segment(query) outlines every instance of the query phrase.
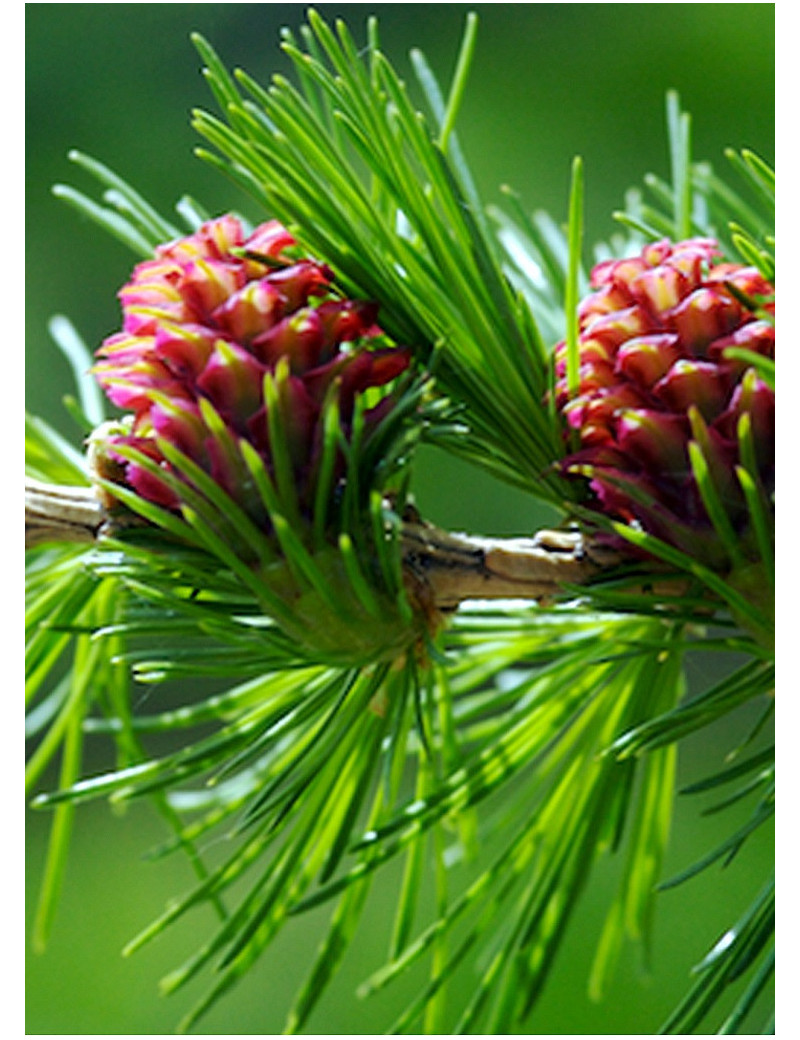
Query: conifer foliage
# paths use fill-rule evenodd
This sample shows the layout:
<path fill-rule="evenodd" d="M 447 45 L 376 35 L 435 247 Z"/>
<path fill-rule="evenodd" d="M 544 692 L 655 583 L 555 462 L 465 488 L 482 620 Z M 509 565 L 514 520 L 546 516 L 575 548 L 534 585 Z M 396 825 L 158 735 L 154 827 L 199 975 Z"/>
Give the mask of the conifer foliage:
<path fill-rule="evenodd" d="M 193 1029 L 297 915 L 327 905 L 330 925 L 291 1006 L 284 1032 L 300 1034 L 368 914 L 369 888 L 386 863 L 405 863 L 388 957 L 361 989 L 372 998 L 418 962 L 428 976 L 390 1033 L 508 1033 L 524 1031 L 595 864 L 606 854 L 619 859 L 619 876 L 587 984 L 600 997 L 626 939 L 649 947 L 660 890 L 727 861 L 774 815 L 774 758 L 769 735 L 774 702 L 774 172 L 749 150 L 728 153 L 729 182 L 690 155 L 689 119 L 673 94 L 666 101 L 672 179 L 630 193 L 614 239 L 586 253 L 582 229 L 583 164 L 575 159 L 564 234 L 539 218 L 484 207 L 454 129 L 478 27 L 469 17 L 452 86 L 442 92 L 422 54 L 414 52 L 419 105 L 382 51 L 376 22 L 368 22 L 366 47 L 311 11 L 301 34 L 282 39 L 297 76 L 262 86 L 245 72 L 230 73 L 206 39 L 195 39 L 218 110 L 192 113 L 201 157 L 246 189 L 263 216 L 252 228 L 237 214 L 208 214 L 187 197 L 167 220 L 105 164 L 77 152 L 71 158 L 102 188 L 100 200 L 64 185 L 55 192 L 132 248 L 136 265 L 121 292 L 120 331 L 84 352 L 91 379 L 79 392 L 88 450 L 70 448 L 40 417 L 27 417 L 27 474 L 45 487 L 77 487 L 97 504 L 99 520 L 81 542 L 57 532 L 27 550 L 28 792 L 55 820 L 36 929 L 43 943 L 53 916 L 72 816 L 87 799 L 150 799 L 164 818 L 171 848 L 188 855 L 197 883 L 129 944 L 132 952 L 202 905 L 214 908 L 217 926 L 161 984 L 170 993 L 202 975 L 208 988 L 180 1029 Z M 427 531 L 407 493 L 418 443 L 453 452 L 561 511 L 563 534 L 592 554 L 592 568 L 545 600 L 465 598 L 456 611 L 436 601 L 430 567 L 475 568 L 476 558 L 408 551 L 408 530 Z M 653 1031 L 731 1033 L 754 1019 L 768 1032 L 774 893 L 765 877 L 688 979 L 686 999 Z M 723 769 L 697 779 L 692 791 L 719 790 L 720 808 L 748 801 L 751 815 L 678 877 L 663 876 L 681 741 L 704 735 L 745 703 L 761 720 Z M 98 775 L 81 775 L 81 745 L 90 733 L 115 746 L 118 766 Z M 688 690 L 685 667 L 698 653 L 718 655 L 720 677 L 708 689 Z M 180 707 L 159 708 L 158 691 L 186 679 L 214 679 L 214 694 L 191 693 Z M 481 969 L 469 991 L 448 984 L 476 949 Z M 460 888 L 451 879 L 451 863 L 467 860 L 476 867 Z M 54 338 L 75 353 L 76 333 L 59 320 Z M 418 897 L 432 883 L 437 905 L 426 921 Z M 208 863 L 200 851 L 215 834 L 225 854 Z M 145 714 L 132 691 L 142 682 L 154 688 Z M 523 550 L 508 543 L 509 567 Z"/>

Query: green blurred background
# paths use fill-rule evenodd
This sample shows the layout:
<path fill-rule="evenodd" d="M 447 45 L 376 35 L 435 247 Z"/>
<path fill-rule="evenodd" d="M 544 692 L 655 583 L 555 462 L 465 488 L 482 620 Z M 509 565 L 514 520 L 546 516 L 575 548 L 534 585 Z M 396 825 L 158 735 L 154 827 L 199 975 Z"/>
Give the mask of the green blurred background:
<path fill-rule="evenodd" d="M 746 146 L 774 160 L 774 4 L 319 4 L 327 20 L 342 16 L 360 41 L 367 15 L 378 14 L 384 49 L 402 71 L 410 48 L 420 45 L 443 80 L 451 73 L 466 11 L 478 10 L 481 23 L 476 61 L 459 123 L 460 138 L 487 203 L 500 200 L 499 185 L 511 184 L 529 210 L 544 208 L 560 220 L 565 212 L 570 162 L 577 152 L 586 162 L 588 239 L 605 237 L 613 229 L 610 214 L 647 171 L 667 174 L 663 96 L 673 87 L 693 115 L 694 156 L 710 160 L 724 172 L 723 148 Z M 215 213 L 236 207 L 255 220 L 263 217 L 234 187 L 191 155 L 198 139 L 188 125 L 191 108 L 212 105 L 189 34 L 197 29 L 211 41 L 229 67 L 241 66 L 263 83 L 288 66 L 277 44 L 281 25 L 299 26 L 306 7 L 292 4 L 27 4 L 26 9 L 26 405 L 74 439 L 77 434 L 60 402 L 71 384 L 67 367 L 48 337 L 47 322 L 54 313 L 66 313 L 92 348 L 117 327 L 119 315 L 115 293 L 127 277 L 132 260 L 125 250 L 49 194 L 56 181 L 94 187 L 65 158 L 76 147 L 111 166 L 165 213 L 187 192 Z M 164 835 L 152 813 L 138 806 L 121 819 L 101 805 L 80 810 L 60 914 L 47 953 L 27 958 L 27 1034 L 168 1033 L 197 991 L 166 1000 L 157 996 L 155 980 L 190 953 L 211 921 L 200 914 L 127 962 L 118 955 L 122 945 L 191 882 L 183 862 L 146 863 L 142 854 Z M 625 958 L 616 983 L 600 1009 L 585 998 L 585 979 L 606 902 L 614 888 L 615 865 L 603 867 L 584 898 L 549 989 L 527 1032 L 651 1034 L 687 984 L 687 970 L 743 908 L 773 851 L 767 837 L 757 839 L 721 878 L 718 869 L 661 898 L 652 982 L 642 982 L 634 955 Z M 548 518 L 535 503 L 434 452 L 422 453 L 415 488 L 423 513 L 441 524 L 487 533 L 526 533 Z M 413 977 L 372 1002 L 355 1003 L 352 990 L 385 954 L 398 872 L 390 869 L 375 889 L 367 921 L 341 975 L 308 1028 L 322 1034 L 382 1033 L 413 988 Z M 320 941 L 323 914 L 298 920 L 245 981 L 202 1025 L 204 1033 L 268 1033 L 280 1031 L 290 992 Z M 700 818 L 697 803 L 681 799 L 667 870 L 679 870 L 731 827 L 731 819 Z M 748 719 L 740 716 L 714 746 L 688 746 L 681 767 L 685 778 L 703 775 L 746 730 Z M 30 914 L 42 865 L 47 819 L 33 814 L 26 826 Z M 469 967 L 459 983 L 470 986 Z"/>

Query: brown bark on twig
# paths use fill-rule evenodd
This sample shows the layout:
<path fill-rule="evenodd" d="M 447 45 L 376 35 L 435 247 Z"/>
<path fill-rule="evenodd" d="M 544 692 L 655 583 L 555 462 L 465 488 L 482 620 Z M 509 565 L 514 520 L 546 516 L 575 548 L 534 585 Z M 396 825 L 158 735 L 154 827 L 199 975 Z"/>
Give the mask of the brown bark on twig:
<path fill-rule="evenodd" d="M 48 542 L 93 542 L 106 518 L 105 512 L 93 488 L 89 487 L 54 485 L 26 479 L 25 492 L 25 549 Z"/>
<path fill-rule="evenodd" d="M 597 574 L 600 566 L 587 547 L 581 534 L 573 531 L 541 530 L 531 538 L 486 538 L 447 532 L 423 522 L 405 522 L 401 528 L 400 539 L 406 576 L 429 590 L 434 606 L 444 612 L 456 609 L 461 602 L 470 599 L 492 599 L 521 598 L 540 601 L 552 598 L 567 584 L 581 584 Z"/>
<path fill-rule="evenodd" d="M 542 601 L 553 597 L 566 585 L 581 584 L 594 577 L 606 562 L 578 531 L 541 530 L 531 538 L 485 538 L 447 532 L 425 522 L 415 515 L 401 523 L 400 542 L 406 583 L 415 600 L 429 609 L 446 613 L 456 609 L 463 601 L 475 599 L 521 598 Z M 26 522 L 26 549 L 49 542 L 94 542 L 108 521 L 106 510 L 93 488 L 61 486 L 28 481 L 25 490 Z"/>

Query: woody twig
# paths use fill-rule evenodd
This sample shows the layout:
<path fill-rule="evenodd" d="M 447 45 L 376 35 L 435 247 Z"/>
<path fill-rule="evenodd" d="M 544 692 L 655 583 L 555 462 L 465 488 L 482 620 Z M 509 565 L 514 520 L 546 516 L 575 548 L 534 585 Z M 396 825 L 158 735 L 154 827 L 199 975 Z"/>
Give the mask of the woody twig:
<path fill-rule="evenodd" d="M 486 538 L 448 532 L 424 521 L 416 515 L 410 515 L 401 522 L 399 538 L 406 582 L 436 610 L 449 613 L 466 600 L 520 598 L 540 601 L 550 599 L 566 585 L 582 584 L 593 577 L 610 561 L 578 531 L 541 530 L 530 538 Z M 47 543 L 94 543 L 106 531 L 113 530 L 113 522 L 94 487 L 66 486 L 27 481 L 25 491 L 26 549 Z"/>

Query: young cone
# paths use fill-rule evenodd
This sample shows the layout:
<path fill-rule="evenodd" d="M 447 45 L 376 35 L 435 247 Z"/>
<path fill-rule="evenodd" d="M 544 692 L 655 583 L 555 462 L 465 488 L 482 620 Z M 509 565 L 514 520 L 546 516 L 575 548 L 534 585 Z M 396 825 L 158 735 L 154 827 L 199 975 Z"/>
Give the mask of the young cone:
<path fill-rule="evenodd" d="M 102 485 L 103 505 L 115 520 L 131 506 L 145 518 L 185 520 L 196 541 L 238 571 L 260 602 L 307 657 L 334 663 L 356 664 L 401 652 L 419 635 L 398 576 L 385 564 L 392 551 L 383 544 L 392 537 L 381 510 L 383 487 L 375 487 L 374 456 L 399 433 L 391 413 L 401 397 L 392 390 L 410 363 L 410 351 L 391 344 L 376 324 L 376 305 L 340 298 L 332 273 L 324 264 L 299 255 L 293 237 L 273 220 L 247 234 L 238 218 L 224 216 L 206 223 L 190 236 L 158 247 L 153 258 L 138 265 L 122 290 L 123 328 L 103 342 L 94 372 L 112 402 L 129 413 L 123 420 L 103 425 L 91 438 L 90 458 Z"/>
<path fill-rule="evenodd" d="M 597 264 L 591 275 L 592 292 L 579 307 L 578 365 L 570 365 L 566 341 L 556 346 L 556 401 L 565 422 L 565 438 L 571 449 L 560 465 L 566 475 L 589 479 L 590 507 L 619 520 L 633 524 L 712 566 L 724 569 L 726 559 L 691 457 L 699 450 L 728 523 L 747 549 L 748 508 L 735 469 L 743 460 L 741 434 L 743 417 L 749 425 L 758 480 L 767 496 L 774 491 L 774 390 L 765 383 L 744 353 L 774 359 L 774 289 L 755 268 L 722 261 L 716 241 L 700 238 L 674 243 L 664 240 L 645 245 L 639 256 Z"/>
<path fill-rule="evenodd" d="M 408 367 L 409 352 L 387 344 L 375 322 L 377 306 L 337 297 L 331 270 L 314 260 L 293 257 L 294 240 L 277 222 L 265 223 L 246 236 L 240 220 L 228 215 L 204 224 L 194 235 L 158 248 L 154 258 L 136 266 L 131 280 L 120 292 L 124 318 L 122 331 L 104 340 L 94 372 L 113 403 L 132 413 L 126 433 L 111 433 L 104 446 L 113 461 L 115 447 L 132 446 L 157 465 L 145 467 L 117 455 L 125 482 L 147 501 L 178 509 L 182 498 L 164 449 L 171 444 L 209 474 L 255 521 L 263 521 L 263 506 L 230 443 L 248 441 L 274 474 L 278 446 L 271 443 L 278 426 L 303 516 L 310 521 L 323 445 L 323 415 L 327 402 L 336 397 L 341 431 L 349 438 L 357 395 L 390 382 Z M 386 403 L 364 413 L 365 438 L 387 408 Z"/>

